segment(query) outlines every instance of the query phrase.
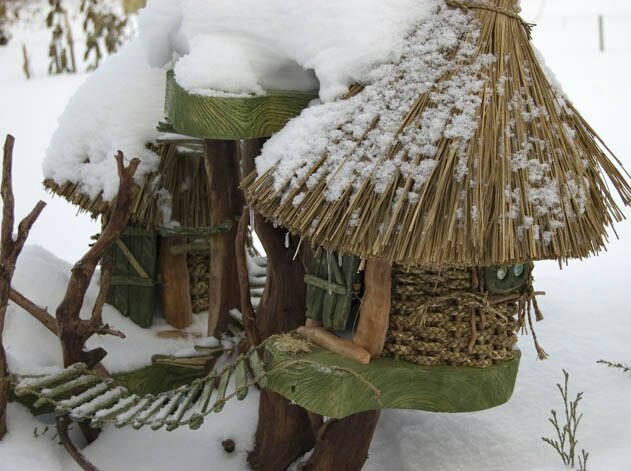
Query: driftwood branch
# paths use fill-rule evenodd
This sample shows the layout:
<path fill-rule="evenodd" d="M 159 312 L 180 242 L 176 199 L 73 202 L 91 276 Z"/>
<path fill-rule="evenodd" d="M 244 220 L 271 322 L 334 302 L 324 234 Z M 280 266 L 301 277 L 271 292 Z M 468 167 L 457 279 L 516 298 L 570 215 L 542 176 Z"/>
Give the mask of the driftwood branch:
<path fill-rule="evenodd" d="M 104 305 L 106 302 L 111 283 L 112 275 L 112 262 L 111 257 L 107 256 L 102 258 L 101 269 L 101 275 L 99 291 L 94 305 L 91 317 L 94 322 L 98 323 L 102 323 L 102 313 Z"/>
<path fill-rule="evenodd" d="M 250 299 L 250 291 L 249 274 L 247 264 L 246 246 L 248 226 L 248 208 L 244 208 L 242 215 L 239 222 L 235 243 L 236 245 L 236 256 L 238 276 L 240 289 L 240 294 L 243 319 L 246 335 L 251 346 L 259 345 L 260 341 L 260 336 L 256 324 L 256 315 Z"/>
<path fill-rule="evenodd" d="M 6 410 L 8 395 L 8 382 L 4 380 L 8 374 L 8 370 L 2 336 L 3 334 L 11 283 L 18 258 L 25 244 L 32 227 L 46 205 L 43 201 L 38 202 L 33 209 L 18 225 L 17 238 L 13 236 L 15 223 L 14 208 L 15 204 L 12 183 L 12 167 L 14 143 L 14 138 L 8 134 L 5 141 L 3 152 L 2 177 L 0 192 L 3 203 L 3 218 L 0 230 L 0 440 L 5 436 L 7 430 L 6 419 Z"/>
<path fill-rule="evenodd" d="M 56 319 L 45 309 L 38 306 L 13 288 L 11 288 L 9 292 L 9 299 L 30 314 L 42 324 L 50 331 L 57 336 L 59 335 L 59 331 Z"/>
<path fill-rule="evenodd" d="M 72 441 L 68 433 L 71 420 L 65 415 L 56 417 L 56 425 L 59 437 L 62 444 L 69 454 L 80 467 L 85 471 L 98 471 L 98 468 L 85 458 L 81 452 L 77 448 Z"/>
<path fill-rule="evenodd" d="M 119 180 L 119 188 L 114 206 L 106 226 L 99 237 L 86 253 L 73 267 L 64 298 L 58 307 L 56 313 L 65 366 L 78 362 L 85 362 L 89 367 L 93 367 L 105 357 L 106 351 L 100 348 L 90 351 L 84 351 L 85 342 L 95 334 L 102 335 L 113 335 L 124 338 L 122 333 L 102 324 L 102 307 L 105 297 L 105 293 L 102 286 L 90 319 L 84 320 L 79 317 L 86 293 L 96 268 L 99 262 L 114 241 L 118 239 L 127 226 L 134 193 L 134 176 L 140 162 L 138 159 L 134 159 L 125 167 L 123 152 L 118 152 L 116 157 Z"/>

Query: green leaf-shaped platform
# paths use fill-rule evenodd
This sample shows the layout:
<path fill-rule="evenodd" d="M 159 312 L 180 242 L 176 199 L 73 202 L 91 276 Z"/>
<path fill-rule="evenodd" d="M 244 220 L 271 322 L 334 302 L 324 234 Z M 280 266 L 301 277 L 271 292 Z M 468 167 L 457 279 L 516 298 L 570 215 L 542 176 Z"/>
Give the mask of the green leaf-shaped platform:
<path fill-rule="evenodd" d="M 267 346 L 264 357 L 267 374 L 265 386 L 310 411 L 332 418 L 341 418 L 365 411 L 388 408 L 457 413 L 480 411 L 501 405 L 509 400 L 513 392 L 520 360 L 520 352 L 516 349 L 514 358 L 485 369 L 443 366 L 426 367 L 390 358 L 377 358 L 368 365 L 363 365 L 313 345 L 311 352 L 297 354 L 281 352 L 272 341 Z"/>

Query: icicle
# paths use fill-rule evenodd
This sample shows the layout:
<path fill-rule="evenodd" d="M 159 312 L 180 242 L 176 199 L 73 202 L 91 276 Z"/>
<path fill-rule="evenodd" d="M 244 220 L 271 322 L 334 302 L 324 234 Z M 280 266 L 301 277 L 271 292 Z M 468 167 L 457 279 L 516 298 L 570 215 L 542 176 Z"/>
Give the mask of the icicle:
<path fill-rule="evenodd" d="M 343 266 L 343 255 L 340 253 L 338 253 L 338 266 L 341 267 Z"/>
<path fill-rule="evenodd" d="M 285 248 L 289 248 L 290 239 L 290 235 L 289 232 L 287 232 L 285 238 Z"/>
<path fill-rule="evenodd" d="M 254 210 L 252 206 L 250 206 L 249 209 L 249 216 L 250 226 L 253 230 L 254 228 Z"/>
<path fill-rule="evenodd" d="M 303 240 L 303 238 L 301 237 L 297 246 L 296 250 L 292 259 L 292 260 L 296 260 L 300 252 L 300 250 Z"/>

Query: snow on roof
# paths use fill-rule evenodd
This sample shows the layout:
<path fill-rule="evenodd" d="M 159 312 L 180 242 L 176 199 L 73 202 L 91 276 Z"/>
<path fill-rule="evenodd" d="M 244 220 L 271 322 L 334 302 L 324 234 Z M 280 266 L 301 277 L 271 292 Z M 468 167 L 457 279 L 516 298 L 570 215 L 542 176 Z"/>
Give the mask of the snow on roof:
<path fill-rule="evenodd" d="M 152 66 L 164 66 L 175 56 L 183 58 L 175 64 L 176 79 L 187 91 L 203 89 L 236 93 L 263 93 L 263 89 L 313 89 L 320 81 L 320 96 L 323 101 L 329 101 L 344 94 L 352 82 L 362 82 L 374 64 L 395 58 L 401 51 L 404 40 L 441 0 L 312 0 L 298 2 L 294 0 L 151 0 L 140 16 L 141 39 L 148 51 Z"/>
<path fill-rule="evenodd" d="M 70 100 L 58 123 L 58 127 L 51 140 L 43 165 L 44 177 L 61 185 L 67 182 L 81 183 L 81 192 L 93 199 L 102 192 L 105 200 L 110 201 L 115 197 L 118 187 L 117 169 L 114 155 L 119 150 L 123 151 L 127 159 L 138 158 L 142 161 L 137 173 L 137 182 L 146 174 L 158 169 L 159 157 L 144 146 L 156 139 L 157 135 L 156 125 L 163 116 L 166 71 L 148 66 L 142 45 L 136 41 L 126 45 L 115 55 L 110 57 L 91 75 Z"/>
<path fill-rule="evenodd" d="M 143 162 L 137 174 L 137 181 L 157 168 L 158 158 L 144 146 L 157 138 L 156 124 L 163 117 L 164 77 L 166 69 L 175 68 L 177 82 L 189 91 L 198 94 L 261 94 L 266 89 L 311 90 L 319 86 L 322 101 L 330 101 L 344 94 L 352 83 L 368 81 L 374 65 L 398 58 L 401 53 L 405 39 L 423 19 L 434 12 L 442 0 L 311 0 L 307 2 L 280 0 L 150 0 L 139 18 L 140 36 L 102 65 L 75 94 L 59 121 L 43 166 L 44 176 L 61 185 L 67 182 L 80 183 L 82 192 L 93 199 L 101 192 L 104 200 L 109 201 L 115 196 L 118 184 L 113 154 L 121 149 L 128 158 L 138 157 Z"/>

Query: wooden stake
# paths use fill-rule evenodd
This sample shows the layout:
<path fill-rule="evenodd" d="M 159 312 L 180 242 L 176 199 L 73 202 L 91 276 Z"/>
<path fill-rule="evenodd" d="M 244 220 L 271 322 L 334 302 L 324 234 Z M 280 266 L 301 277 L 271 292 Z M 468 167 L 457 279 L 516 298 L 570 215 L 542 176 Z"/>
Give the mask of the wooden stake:
<path fill-rule="evenodd" d="M 365 284 L 365 292 L 361 306 L 358 327 L 353 337 L 353 343 L 368 351 L 372 358 L 380 356 L 383 351 L 388 326 L 391 301 L 391 276 L 392 267 L 390 262 L 382 259 L 369 259 L 366 264 L 364 280 Z"/>
<path fill-rule="evenodd" d="M 599 50 L 603 53 L 605 49 L 604 28 L 604 19 L 603 15 L 599 15 L 598 19 L 599 31 Z"/>
<path fill-rule="evenodd" d="M 186 238 L 182 237 L 173 237 L 171 238 L 162 238 L 160 250 L 160 269 L 162 284 L 162 304 L 163 314 L 168 324 L 178 329 L 183 329 L 191 325 L 193 321 L 193 315 L 190 285 L 190 280 L 186 254 L 182 254 L 174 255 L 170 248 L 174 246 L 186 243 Z"/>

